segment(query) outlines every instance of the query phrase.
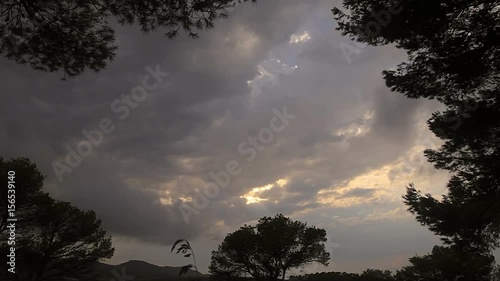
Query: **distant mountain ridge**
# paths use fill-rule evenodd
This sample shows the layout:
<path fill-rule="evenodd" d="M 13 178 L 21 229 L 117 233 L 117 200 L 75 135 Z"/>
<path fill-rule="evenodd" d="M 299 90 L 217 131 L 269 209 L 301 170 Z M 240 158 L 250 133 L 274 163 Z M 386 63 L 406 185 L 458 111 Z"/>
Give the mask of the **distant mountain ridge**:
<path fill-rule="evenodd" d="M 180 277 L 179 274 L 181 267 L 163 266 L 159 266 L 142 261 L 134 260 L 129 261 L 118 265 L 111 265 L 103 263 L 99 263 L 95 266 L 94 273 L 96 281 L 127 281 L 132 280 L 136 281 L 145 280 L 151 281 L 156 280 L 158 281 L 163 280 L 183 280 L 195 277 L 204 277 L 201 273 L 193 270 L 189 270 L 188 273 Z"/>

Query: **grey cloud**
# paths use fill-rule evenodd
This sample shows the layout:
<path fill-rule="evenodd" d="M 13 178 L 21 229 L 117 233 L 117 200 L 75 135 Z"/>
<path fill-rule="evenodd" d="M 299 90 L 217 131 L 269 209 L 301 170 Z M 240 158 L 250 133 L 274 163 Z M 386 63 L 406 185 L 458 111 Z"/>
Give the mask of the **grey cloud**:
<path fill-rule="evenodd" d="M 353 197 L 368 197 L 372 196 L 375 191 L 375 189 L 371 188 L 356 188 L 347 192 L 340 197 L 340 198 Z"/>

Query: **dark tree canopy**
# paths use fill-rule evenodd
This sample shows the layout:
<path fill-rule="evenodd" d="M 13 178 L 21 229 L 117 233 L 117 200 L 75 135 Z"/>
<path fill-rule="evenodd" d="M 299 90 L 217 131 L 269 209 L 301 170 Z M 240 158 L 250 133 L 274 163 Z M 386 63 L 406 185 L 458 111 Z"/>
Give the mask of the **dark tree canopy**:
<path fill-rule="evenodd" d="M 391 281 L 395 280 L 393 275 L 390 270 L 371 269 L 367 269 L 363 271 L 359 277 L 359 281 Z"/>
<path fill-rule="evenodd" d="M 101 227 L 101 220 L 97 219 L 94 211 L 82 211 L 68 203 L 52 200 L 41 207 L 41 211 L 37 218 L 37 224 L 33 225 L 29 230 L 23 231 L 18 240 L 20 245 L 17 249 L 18 261 L 17 259 L 18 276 L 27 280 L 47 281 L 52 280 L 64 280 L 64 278 L 88 278 L 92 274 L 93 266 L 99 261 L 112 257 L 114 252 L 111 239 Z"/>
<path fill-rule="evenodd" d="M 249 0 L 171 0 L 167 1 L 157 0 L 146 1 L 136 0 L 92 0 L 84 1 L 50 0 L 46 1 L 6 0 L 0 4 L 0 53 L 10 59 L 22 64 L 29 64 L 35 69 L 49 72 L 62 71 L 66 76 L 73 77 L 88 69 L 98 71 L 105 68 L 106 64 L 114 59 L 117 47 L 114 43 L 114 32 L 109 23 L 113 18 L 122 24 L 138 24 L 144 32 L 151 31 L 162 28 L 166 30 L 166 37 L 171 38 L 177 36 L 180 29 L 184 30 L 193 37 L 198 37 L 197 30 L 213 28 L 216 19 L 228 17 L 228 9 L 240 2 L 245 2 Z"/>
<path fill-rule="evenodd" d="M 251 276 L 257 279 L 277 280 L 280 276 L 284 279 L 288 270 L 301 267 L 316 262 L 327 266 L 331 255 L 325 251 L 326 230 L 308 226 L 304 223 L 292 220 L 280 214 L 274 217 L 263 217 L 256 226 L 245 225 L 235 232 L 228 234 L 217 250 L 212 252 L 212 260 L 209 268 L 211 273 L 219 278 Z"/>
<path fill-rule="evenodd" d="M 422 97 L 439 100 L 447 104 L 465 98 L 484 87 L 491 85 L 497 85 L 499 76 L 498 69 L 500 65 L 500 48 L 497 43 L 500 39 L 500 15 L 499 10 L 500 0 L 457 0 L 449 1 L 385 0 L 344 0 L 343 5 L 351 14 L 344 13 L 338 8 L 333 9 L 334 15 L 339 25 L 337 29 L 354 39 L 375 46 L 389 44 L 394 44 L 408 53 L 410 61 L 401 63 L 395 71 L 383 71 L 388 87 L 412 98 Z M 380 22 L 379 29 L 368 28 L 371 21 Z M 399 8 L 397 13 L 391 13 L 391 8 L 396 2 Z M 381 20 L 377 20 L 376 13 L 379 13 Z"/>
<path fill-rule="evenodd" d="M 12 177 L 13 189 L 2 188 L 0 195 L 0 210 L 2 214 L 0 218 L 0 252 L 5 253 L 11 252 L 11 247 L 15 248 L 16 265 L 15 274 L 7 273 L 6 263 L 1 264 L 0 280 L 4 280 L 5 273 L 10 278 L 15 277 L 14 281 L 52 281 L 66 280 L 66 278 L 76 278 L 87 277 L 95 263 L 103 259 L 109 258 L 115 253 L 111 243 L 111 239 L 101 227 L 101 222 L 93 211 L 82 211 L 68 203 L 52 199 L 48 194 L 42 191 L 44 177 L 33 163 L 28 158 L 17 158 L 5 161 L 0 156 L 0 173 L 4 187 L 7 187 L 9 171 L 14 171 L 16 175 Z M 13 209 L 7 199 L 7 190 L 15 190 L 15 213 L 15 240 L 8 239 L 10 232 L 7 228 L 7 218 L 4 214 L 8 214 L 7 209 Z"/>
<path fill-rule="evenodd" d="M 423 195 L 411 185 L 404 199 L 411 212 L 417 215 L 417 220 L 442 237 L 446 243 L 460 245 L 464 249 L 486 251 L 498 245 L 500 229 L 500 106 L 498 93 L 500 89 L 500 39 L 500 0 L 488 0 L 418 1 L 414 0 L 391 1 L 387 0 L 344 0 L 343 5 L 349 12 L 343 12 L 337 8 L 333 9 L 334 17 L 339 22 L 338 30 L 356 40 L 372 45 L 394 44 L 408 53 L 408 62 L 401 62 L 396 69 L 384 71 L 383 76 L 389 88 L 410 98 L 422 98 L 438 100 L 446 106 L 445 110 L 434 113 L 428 122 L 430 130 L 445 142 L 438 150 L 426 150 L 425 154 L 435 167 L 451 172 L 452 177 L 447 186 L 448 192 L 441 201 L 429 195 Z M 378 23 L 379 29 L 367 29 L 371 22 Z M 397 13 L 389 12 L 396 1 L 399 8 Z"/>
<path fill-rule="evenodd" d="M 394 281 L 396 280 L 394 276 L 391 272 L 387 270 L 373 269 L 366 269 L 360 274 L 355 273 L 337 272 L 325 272 L 309 274 L 304 276 L 290 277 L 289 281 Z"/>
<path fill-rule="evenodd" d="M 46 196 L 42 191 L 44 177 L 37 168 L 38 167 L 27 158 L 17 158 L 5 160 L 0 156 L 0 173 L 2 185 L 0 189 L 0 235 L 6 231 L 8 215 L 7 211 L 9 204 L 7 198 L 10 193 L 8 195 L 8 180 L 9 171 L 15 171 L 15 186 L 14 191 L 15 198 L 16 216 L 25 223 L 19 226 L 27 227 L 33 214 L 37 212 L 35 202 Z"/>
<path fill-rule="evenodd" d="M 434 281 L 452 280 L 461 281 L 490 281 L 491 275 L 494 274 L 494 257 L 490 255 L 471 255 L 470 253 L 464 252 L 454 247 L 449 247 L 435 246 L 430 254 L 422 256 L 413 256 L 410 260 L 411 265 L 405 267 L 396 273 L 396 279 L 399 281 L 413 281 L 417 280 Z"/>

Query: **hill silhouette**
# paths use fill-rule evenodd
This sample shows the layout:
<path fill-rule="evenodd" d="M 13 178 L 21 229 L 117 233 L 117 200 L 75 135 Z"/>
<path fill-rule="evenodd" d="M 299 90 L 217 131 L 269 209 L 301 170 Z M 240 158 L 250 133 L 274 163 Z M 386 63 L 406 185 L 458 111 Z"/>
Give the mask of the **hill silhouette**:
<path fill-rule="evenodd" d="M 193 270 L 189 270 L 187 274 L 179 277 L 180 267 L 166 266 L 160 266 L 137 260 L 130 260 L 130 261 L 117 265 L 111 265 L 103 263 L 98 263 L 95 268 L 96 280 L 101 281 L 108 281 L 113 279 L 117 279 L 115 275 L 121 276 L 124 274 L 135 278 L 132 280 L 146 280 L 150 281 L 157 280 L 183 280 L 195 277 L 202 277 L 203 275 Z"/>

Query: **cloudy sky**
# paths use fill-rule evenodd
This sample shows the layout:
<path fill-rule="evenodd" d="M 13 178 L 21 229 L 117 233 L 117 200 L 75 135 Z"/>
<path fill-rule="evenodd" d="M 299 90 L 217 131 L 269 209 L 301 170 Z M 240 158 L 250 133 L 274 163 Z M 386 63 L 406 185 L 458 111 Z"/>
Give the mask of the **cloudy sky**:
<path fill-rule="evenodd" d="M 422 149 L 439 145 L 426 128 L 425 121 L 440 105 L 422 100 L 410 100 L 387 90 L 380 72 L 405 60 L 405 54 L 391 46 L 375 48 L 356 45 L 336 31 L 330 10 L 337 2 L 318 0 L 273 0 L 237 6 L 228 20 L 218 22 L 215 29 L 205 32 L 196 41 L 184 35 L 170 42 L 160 33 L 142 34 L 138 27 L 117 27 L 117 40 L 120 46 L 117 59 L 99 74 L 87 73 L 68 81 L 60 81 L 61 74 L 42 73 L 4 59 L 0 60 L 1 81 L 0 126 L 1 155 L 5 158 L 24 156 L 31 158 L 47 177 L 45 189 L 55 198 L 70 201 L 80 208 L 95 210 L 113 239 L 116 253 L 109 263 L 115 264 L 134 259 L 161 265 L 183 265 L 187 261 L 168 252 L 172 242 L 179 238 L 188 238 L 194 246 L 201 271 L 206 273 L 211 253 L 228 233 L 245 224 L 255 223 L 260 217 L 279 213 L 326 229 L 328 234 L 327 250 L 333 254 L 329 268 L 310 266 L 305 272 L 336 270 L 358 272 L 366 268 L 396 269 L 406 264 L 409 256 L 428 253 L 439 240 L 407 213 L 401 199 L 407 184 L 412 181 L 419 189 L 440 195 L 449 176 L 432 168 L 422 155 Z M 86 134 L 91 135 L 102 127 L 107 130 L 86 155 L 77 160 L 69 151 L 89 149 Z M 229 184 L 215 193 L 212 174 L 227 175 L 228 164 L 233 175 L 229 175 Z M 139 102 L 125 100 L 132 92 L 141 98 Z M 200 199 L 204 192 L 214 196 L 204 201 Z M 355 52 L 346 57 L 346 47 Z M 156 71 L 156 80 L 150 73 Z"/>

